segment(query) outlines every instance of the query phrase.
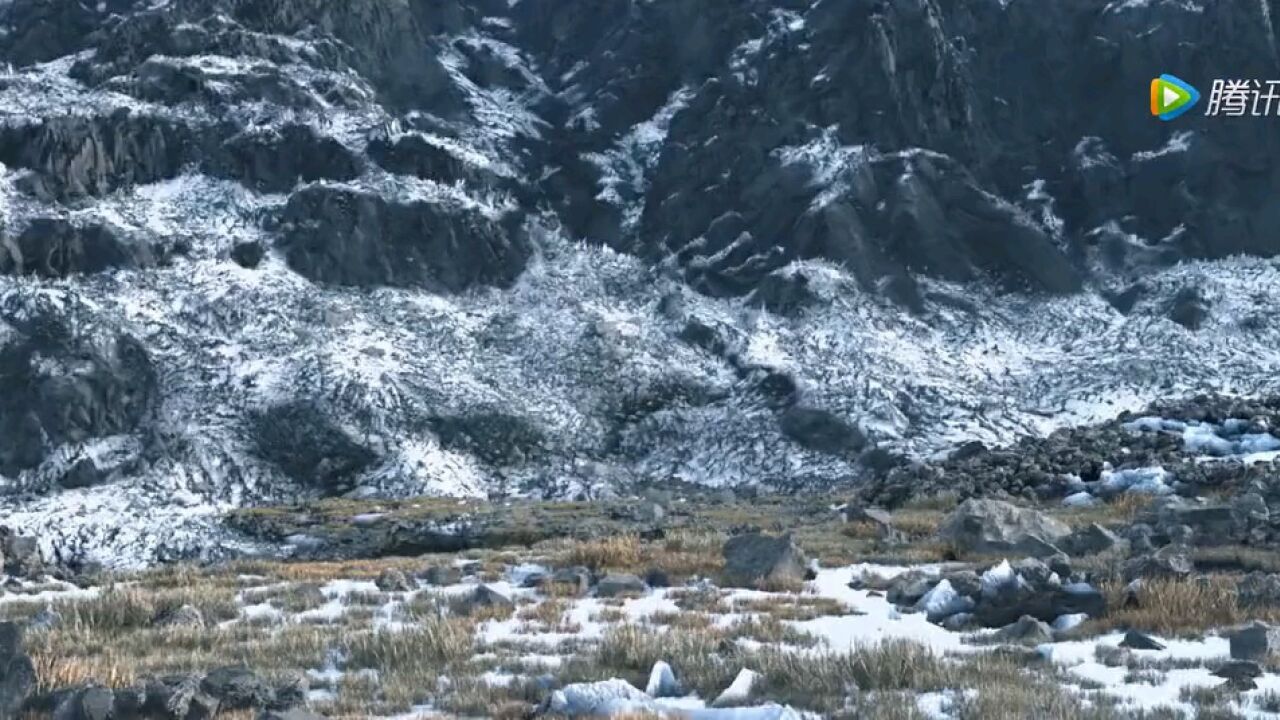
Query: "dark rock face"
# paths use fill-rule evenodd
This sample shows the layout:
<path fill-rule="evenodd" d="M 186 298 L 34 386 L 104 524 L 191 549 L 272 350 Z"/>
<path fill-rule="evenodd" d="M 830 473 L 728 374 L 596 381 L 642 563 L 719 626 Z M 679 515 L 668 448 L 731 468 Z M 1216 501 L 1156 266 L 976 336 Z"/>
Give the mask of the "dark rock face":
<path fill-rule="evenodd" d="M 67 200 L 104 195 L 122 187 L 152 182 L 172 177 L 195 155 L 197 137 L 191 129 L 175 122 L 121 110 L 106 116 L 72 116 L 48 118 L 36 125 L 4 128 L 0 133 L 0 161 L 34 171 L 26 189 L 42 199 Z"/>
<path fill-rule="evenodd" d="M 357 177 L 362 171 L 362 159 L 333 138 L 320 137 L 313 128 L 291 124 L 278 129 L 242 132 L 223 143 L 221 156 L 211 169 L 215 174 L 231 177 L 256 190 L 269 193 L 288 192 L 301 182 L 310 183 L 321 179 L 344 181 Z"/>
<path fill-rule="evenodd" d="M 303 486 L 314 487 L 327 494 L 339 494 L 351 488 L 357 475 L 377 460 L 374 453 L 351 438 L 346 432 L 329 421 L 327 413 L 310 403 L 300 402 L 274 407 L 260 414 L 255 424 L 254 442 L 258 453 L 265 459 L 275 464 L 289 477 Z"/>
<path fill-rule="evenodd" d="M 426 201 L 393 202 L 379 196 L 352 190 L 316 186 L 293 194 L 283 214 L 287 228 L 283 240 L 287 261 L 294 270 L 315 281 L 342 285 L 418 287 L 441 292 L 457 292 L 479 284 L 508 286 L 519 276 L 532 252 L 527 240 L 474 210 Z"/>
<path fill-rule="evenodd" d="M 492 172 L 468 162 L 456 153 L 441 145 L 429 141 L 419 134 L 409 134 L 393 139 L 378 138 L 370 142 L 367 148 L 368 156 L 391 173 L 411 175 L 444 183 L 465 181 L 483 185 L 495 185 L 499 180 Z"/>
<path fill-rule="evenodd" d="M 10 245 L 0 246 L 0 273 L 31 274 L 49 278 L 58 278 L 81 273 L 94 273 L 116 268 L 137 268 L 155 265 L 158 259 L 152 248 L 144 244 L 131 242 L 119 236 L 117 232 L 105 224 L 95 223 L 79 226 L 60 218 L 36 218 Z"/>
<path fill-rule="evenodd" d="M 783 412 L 780 421 L 781 429 L 785 435 L 803 446 L 819 452 L 837 455 L 846 454 L 855 454 L 866 446 L 866 438 L 860 430 L 832 413 L 824 410 L 794 406 Z"/>
<path fill-rule="evenodd" d="M 36 327 L 0 349 L 0 385 L 9 389 L 0 395 L 0 430 L 9 440 L 0 449 L 0 472 L 11 474 L 40 464 L 48 450 L 59 445 L 135 431 L 150 412 L 156 389 L 156 381 L 149 357 L 137 339 L 122 335 L 103 346 L 86 344 L 70 336 L 59 323 Z"/>
<path fill-rule="evenodd" d="M 435 418 L 428 422 L 444 447 L 471 453 L 485 462 L 495 466 L 509 466 L 522 464 L 528 460 L 536 457 L 544 450 L 546 439 L 544 434 L 533 421 L 520 417 L 498 413 L 481 413 L 471 415 Z"/>

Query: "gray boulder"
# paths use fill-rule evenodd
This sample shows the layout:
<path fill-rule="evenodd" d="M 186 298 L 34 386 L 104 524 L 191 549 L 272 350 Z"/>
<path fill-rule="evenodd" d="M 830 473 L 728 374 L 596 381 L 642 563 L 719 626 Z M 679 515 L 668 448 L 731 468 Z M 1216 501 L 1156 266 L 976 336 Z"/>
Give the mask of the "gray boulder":
<path fill-rule="evenodd" d="M 765 584 L 777 584 L 798 583 L 806 579 L 808 562 L 804 553 L 792 540 L 790 535 L 775 537 L 757 533 L 750 533 L 732 537 L 724 544 L 722 552 L 725 560 L 724 578 L 727 585 L 743 587 L 755 587 Z"/>
<path fill-rule="evenodd" d="M 474 591 L 469 600 L 469 606 L 473 608 L 514 608 L 514 602 L 508 597 L 502 593 L 486 585 L 481 585 Z"/>
<path fill-rule="evenodd" d="M 97 686 L 91 686 L 64 694 L 56 706 L 53 714 L 54 720 L 111 720 L 114 716 L 115 697 L 112 690 Z"/>
<path fill-rule="evenodd" d="M 625 574 L 610 574 L 600 580 L 596 587 L 598 597 L 615 597 L 627 595 L 644 594 L 648 589 L 644 581 L 635 575 Z"/>
<path fill-rule="evenodd" d="M 33 663 L 23 650 L 23 627 L 16 622 L 0 622 L 0 720 L 9 720 L 20 715 L 27 701 L 35 690 L 37 680 Z"/>
<path fill-rule="evenodd" d="M 988 638 L 993 642 L 1035 645 L 1054 641 L 1053 629 L 1045 622 L 1025 614 L 1014 622 L 999 629 Z"/>
<path fill-rule="evenodd" d="M 191 605 L 185 605 L 160 613 L 154 621 L 155 626 L 165 628 L 186 628 L 203 627 L 205 623 L 203 615 L 199 609 Z"/>
<path fill-rule="evenodd" d="M 886 589 L 886 601 L 896 605 L 914 605 L 939 582 L 936 575 L 919 570 L 911 570 L 896 576 L 890 580 Z"/>
<path fill-rule="evenodd" d="M 1261 622 L 1256 621 L 1232 630 L 1227 634 L 1231 658 L 1241 660 L 1265 660 L 1280 650 L 1280 628 Z"/>
<path fill-rule="evenodd" d="M 380 573 L 375 582 L 378 588 L 385 592 L 403 592 L 412 590 L 413 586 L 403 572 L 394 568 L 387 568 Z"/>
<path fill-rule="evenodd" d="M 1252 572 L 1240 580 L 1237 585 L 1237 603 L 1240 608 L 1247 608 L 1280 607 L 1280 574 L 1272 573 Z"/>
<path fill-rule="evenodd" d="M 1148 554 L 1131 558 L 1124 564 L 1123 573 L 1126 580 L 1130 581 L 1141 578 L 1175 578 L 1186 577 L 1194 570 L 1194 566 L 1184 547 L 1176 545 L 1169 545 Z"/>
<path fill-rule="evenodd" d="M 1257 662 L 1246 660 L 1231 660 L 1214 671 L 1213 675 L 1227 680 L 1224 687 L 1236 691 L 1249 691 L 1257 688 L 1255 680 L 1263 675 L 1262 667 Z"/>
<path fill-rule="evenodd" d="M 226 710 L 238 710 L 263 707 L 273 704 L 275 699 L 274 689 L 268 683 L 246 667 L 240 666 L 226 666 L 214 670 L 207 674 L 201 682 L 201 688 L 208 694 L 218 700 L 220 708 Z"/>
<path fill-rule="evenodd" d="M 1063 548 L 1071 555 L 1078 556 L 1095 555 L 1115 550 L 1121 546 L 1124 541 L 1111 531 L 1095 522 L 1072 532 L 1063 543 Z"/>
<path fill-rule="evenodd" d="M 1119 644 L 1120 647 L 1138 650 L 1150 650 L 1157 651 L 1165 649 L 1166 646 L 1148 635 L 1137 631 L 1129 630 Z"/>
<path fill-rule="evenodd" d="M 419 576 L 423 581 L 430 585 L 437 586 L 442 586 L 455 584 L 461 581 L 462 577 L 462 573 L 457 567 L 451 566 L 430 566 L 421 572 Z"/>
<path fill-rule="evenodd" d="M 969 499 L 949 516 L 939 531 L 940 538 L 950 543 L 960 552 L 987 555 L 1012 554 L 1042 557 L 1060 553 L 1059 546 L 1070 534 L 1070 527 L 1035 510 L 1019 507 L 1004 501 L 984 499 Z"/>

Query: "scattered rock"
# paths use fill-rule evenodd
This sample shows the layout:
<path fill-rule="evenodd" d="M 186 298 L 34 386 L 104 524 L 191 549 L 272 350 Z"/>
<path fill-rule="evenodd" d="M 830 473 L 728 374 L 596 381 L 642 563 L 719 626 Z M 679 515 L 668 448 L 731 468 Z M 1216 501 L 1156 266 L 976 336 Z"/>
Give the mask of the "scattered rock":
<path fill-rule="evenodd" d="M 1119 644 L 1120 647 L 1136 650 L 1151 650 L 1155 651 L 1164 650 L 1166 646 L 1148 635 L 1134 630 L 1129 630 Z"/>
<path fill-rule="evenodd" d="M 940 538 L 950 543 L 960 552 L 989 555 L 1010 554 L 1037 556 L 1049 556 L 1060 552 L 1057 546 L 1072 532 L 1066 525 L 1037 511 L 1016 506 L 1004 501 L 983 499 L 970 499 L 965 502 L 948 517 L 939 531 Z"/>
<path fill-rule="evenodd" d="M 19 717 L 28 699 L 36 689 L 37 680 L 33 663 L 23 650 L 23 629 L 17 622 L 0 622 L 0 718 L 6 719 Z"/>
<path fill-rule="evenodd" d="M 1209 316 L 1211 305 L 1198 287 L 1187 287 L 1180 290 L 1170 303 L 1168 311 L 1169 319 L 1186 328 L 1194 331 L 1200 329 Z"/>
<path fill-rule="evenodd" d="M 1077 556 L 1096 555 L 1117 549 L 1124 542 L 1115 533 L 1096 523 L 1092 523 L 1087 526 L 1075 530 L 1063 542 L 1063 547 L 1069 554 Z"/>
<path fill-rule="evenodd" d="M 457 567 L 451 566 L 431 566 L 422 571 L 419 576 L 425 583 L 435 586 L 444 586 L 456 584 L 462 581 L 462 572 Z"/>
<path fill-rule="evenodd" d="M 230 255 L 232 260 L 242 267 L 249 269 L 257 268 L 265 257 L 266 251 L 261 242 L 255 240 L 238 242 L 232 248 Z"/>
<path fill-rule="evenodd" d="M 1053 641 L 1054 637 L 1052 628 L 1045 622 L 1025 614 L 1015 622 L 1000 628 L 988 638 L 994 642 L 1036 645 Z"/>
<path fill-rule="evenodd" d="M 487 585 L 481 585 L 475 590 L 470 599 L 470 603 L 471 607 L 488 608 L 515 608 L 514 602 L 510 598 Z"/>
<path fill-rule="evenodd" d="M 1231 658 L 1239 660 L 1263 660 L 1280 651 L 1280 628 L 1261 622 L 1254 622 L 1235 629 L 1227 633 Z"/>
<path fill-rule="evenodd" d="M 414 589 L 413 585 L 402 571 L 394 568 L 387 568 L 380 573 L 375 582 L 378 588 L 385 592 L 406 592 Z"/>
<path fill-rule="evenodd" d="M 1263 675 L 1263 670 L 1257 662 L 1246 660 L 1234 660 L 1226 663 L 1216 670 L 1213 675 L 1227 680 L 1225 687 L 1235 691 L 1249 691 L 1257 688 L 1255 680 Z"/>
<path fill-rule="evenodd" d="M 616 597 L 626 595 L 633 595 L 644 594 L 648 589 L 643 580 L 634 575 L 626 574 L 610 574 L 601 579 L 596 586 L 596 592 L 599 597 Z"/>
<path fill-rule="evenodd" d="M 975 604 L 971 598 L 960 594 L 952 586 L 949 580 L 943 579 L 925 594 L 916 604 L 916 609 L 926 614 L 927 619 L 931 622 L 937 623 L 950 616 L 961 613 L 967 613 L 973 609 Z"/>
<path fill-rule="evenodd" d="M 194 627 L 203 627 L 205 623 L 204 618 L 199 609 L 191 605 L 184 605 L 162 613 L 154 621 L 155 627 L 171 628 Z"/>
<path fill-rule="evenodd" d="M 239 666 L 227 666 L 210 671 L 201 682 L 201 688 L 210 696 L 218 701 L 218 707 L 223 710 L 240 710 L 250 708 L 262 708 L 274 704 L 275 694 L 271 686 L 247 667 Z"/>
<path fill-rule="evenodd" d="M 1130 581 L 1141 578 L 1179 578 L 1189 576 L 1194 569 L 1192 562 L 1184 547 L 1170 544 L 1151 553 L 1131 558 L 1125 563 L 1123 570 L 1124 578 Z"/>
<path fill-rule="evenodd" d="M 758 587 L 764 585 L 799 583 L 806 579 L 808 562 L 804 553 L 792 540 L 790 535 L 775 537 L 757 533 L 749 533 L 732 537 L 724 544 L 722 553 L 725 560 L 724 576 L 728 585 L 742 587 Z"/>
<path fill-rule="evenodd" d="M 1237 583 L 1237 603 L 1240 608 L 1247 608 L 1280 607 L 1280 574 L 1256 572 L 1249 573 Z"/>

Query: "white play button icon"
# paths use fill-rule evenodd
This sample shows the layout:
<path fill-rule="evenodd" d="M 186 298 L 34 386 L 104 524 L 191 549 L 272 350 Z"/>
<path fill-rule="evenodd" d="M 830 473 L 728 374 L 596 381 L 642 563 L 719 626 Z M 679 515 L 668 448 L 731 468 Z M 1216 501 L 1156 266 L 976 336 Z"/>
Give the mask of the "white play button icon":
<path fill-rule="evenodd" d="M 1172 89 L 1167 86 L 1163 88 L 1163 95 L 1162 97 L 1163 105 L 1167 107 L 1172 105 L 1179 99 L 1179 95 Z"/>

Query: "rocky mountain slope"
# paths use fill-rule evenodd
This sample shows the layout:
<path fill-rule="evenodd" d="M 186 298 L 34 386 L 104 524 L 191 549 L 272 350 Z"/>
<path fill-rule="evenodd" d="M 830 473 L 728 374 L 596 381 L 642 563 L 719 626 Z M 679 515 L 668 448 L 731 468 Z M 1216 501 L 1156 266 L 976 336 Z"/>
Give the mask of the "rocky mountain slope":
<path fill-rule="evenodd" d="M 1267 121 L 1192 117 L 1167 125 L 1145 117 L 1145 82 L 1164 70 L 1204 85 L 1214 77 L 1280 77 L 1272 3 L 1248 2 L 815 1 L 309 0 L 14 0 L 0 3 L 0 198 L 0 500 L 5 524 L 37 533 L 51 558 L 123 564 L 236 551 L 219 518 L 228 508 L 338 496 L 601 497 L 654 480 L 789 490 L 859 483 L 905 456 L 926 456 L 974 439 L 998 444 L 1204 389 L 1258 397 L 1275 393 L 1280 266 L 1273 264 L 1277 143 Z"/>

